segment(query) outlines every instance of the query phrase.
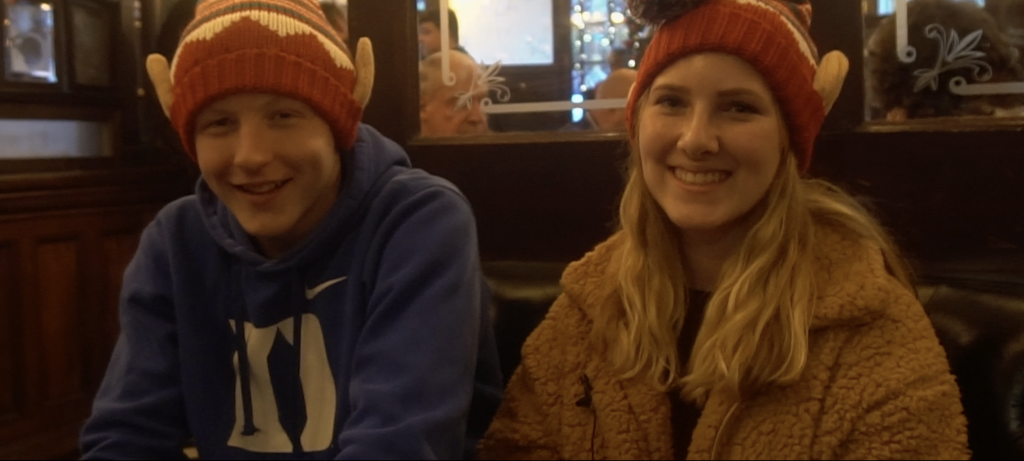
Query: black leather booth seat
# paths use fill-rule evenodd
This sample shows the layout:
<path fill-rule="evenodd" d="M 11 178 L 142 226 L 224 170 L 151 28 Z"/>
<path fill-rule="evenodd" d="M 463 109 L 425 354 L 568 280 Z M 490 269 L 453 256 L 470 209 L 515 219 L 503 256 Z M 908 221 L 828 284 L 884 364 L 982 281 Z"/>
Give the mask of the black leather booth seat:
<path fill-rule="evenodd" d="M 919 276 L 918 294 L 947 353 L 951 367 L 960 387 L 969 427 L 969 441 L 975 459 L 1024 459 L 1024 268 L 1024 261 L 1003 258 L 997 260 L 939 263 L 933 264 Z M 530 262 L 484 262 L 484 270 L 492 289 L 495 327 L 502 370 L 507 381 L 521 359 L 520 349 L 526 338 L 543 318 L 551 304 L 560 293 L 559 279 L 566 263 Z"/>

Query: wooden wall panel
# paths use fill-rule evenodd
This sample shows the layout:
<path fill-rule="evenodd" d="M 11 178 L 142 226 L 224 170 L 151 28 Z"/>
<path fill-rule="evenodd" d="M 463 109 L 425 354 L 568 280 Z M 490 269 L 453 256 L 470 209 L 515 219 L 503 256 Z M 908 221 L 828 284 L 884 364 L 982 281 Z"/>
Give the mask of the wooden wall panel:
<path fill-rule="evenodd" d="M 15 333 L 14 325 L 18 323 L 16 318 L 9 314 L 19 311 L 14 287 L 19 285 L 18 275 L 14 268 L 15 258 L 13 249 L 10 242 L 0 241 L 0 311 L 6 315 L 0 315 L 0 421 L 16 417 L 16 379 L 14 339 Z"/>
<path fill-rule="evenodd" d="M 91 409 L 92 399 L 102 379 L 118 332 L 117 303 L 123 271 L 133 255 L 141 232 L 162 204 L 84 209 L 26 214 L 0 214 L 0 298 L 0 366 L 0 459 L 68 459 L 77 457 L 78 434 Z"/>
<path fill-rule="evenodd" d="M 39 335 L 31 340 L 38 341 L 42 372 L 42 394 L 44 405 L 51 405 L 83 396 L 82 361 L 83 329 L 92 323 L 83 323 L 78 314 L 82 312 L 82 301 L 78 271 L 78 256 L 79 246 L 76 239 L 41 243 L 36 248 L 37 269 L 35 284 L 39 303 L 35 311 L 38 315 Z"/>

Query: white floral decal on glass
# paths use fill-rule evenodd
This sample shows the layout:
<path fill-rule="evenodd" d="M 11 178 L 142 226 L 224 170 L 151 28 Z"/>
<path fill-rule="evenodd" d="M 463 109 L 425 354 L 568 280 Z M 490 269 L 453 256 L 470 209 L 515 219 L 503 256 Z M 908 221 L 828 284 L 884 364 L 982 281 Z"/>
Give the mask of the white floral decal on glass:
<path fill-rule="evenodd" d="M 488 92 L 495 91 L 495 96 L 499 101 L 504 102 L 509 101 L 511 94 L 510 89 L 504 84 L 505 78 L 497 75 L 501 67 L 501 60 L 487 67 L 482 73 L 479 79 L 473 81 L 468 91 L 456 93 L 457 98 L 456 109 L 469 109 L 473 103 L 473 95 L 478 87 L 486 88 Z M 488 97 L 484 97 L 481 102 L 482 107 L 491 105 L 493 101 Z"/>
<path fill-rule="evenodd" d="M 944 27 L 938 24 L 929 24 L 925 30 L 926 36 L 936 39 L 940 44 L 940 53 L 933 68 L 922 68 L 913 73 L 919 78 L 915 85 L 914 91 L 917 92 L 929 86 L 932 91 L 938 91 L 939 75 L 944 72 L 961 68 L 972 68 L 974 77 L 976 81 L 984 82 L 992 78 L 993 72 L 990 65 L 978 58 L 985 58 L 984 52 L 974 50 L 982 37 L 982 30 L 977 30 L 967 35 L 961 40 L 956 30 L 951 30 L 948 36 Z"/>
<path fill-rule="evenodd" d="M 926 27 L 926 35 L 940 40 L 943 46 L 942 55 L 932 69 L 920 69 L 914 73 L 919 77 L 914 90 L 919 91 L 926 86 L 938 90 L 938 74 L 956 68 L 970 67 L 974 69 L 974 76 L 977 81 L 984 82 L 992 78 L 992 67 L 978 58 L 985 56 L 982 52 L 974 50 L 982 37 L 982 31 L 975 31 L 961 39 L 954 30 L 947 39 L 944 28 L 935 24 Z M 949 80 L 949 89 L 952 93 L 960 95 L 1002 94 L 1024 94 L 1024 82 L 968 83 L 964 77 L 958 76 Z M 917 56 L 917 49 L 909 45 L 908 35 L 907 0 L 896 0 L 895 5 L 896 27 L 896 54 L 903 63 L 914 63 Z"/>

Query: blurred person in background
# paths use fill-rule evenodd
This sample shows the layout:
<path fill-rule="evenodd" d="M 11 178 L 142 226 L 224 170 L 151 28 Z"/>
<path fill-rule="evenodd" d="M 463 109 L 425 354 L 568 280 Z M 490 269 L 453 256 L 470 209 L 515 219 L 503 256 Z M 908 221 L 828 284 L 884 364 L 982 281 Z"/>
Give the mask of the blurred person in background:
<path fill-rule="evenodd" d="M 441 41 L 441 14 L 439 9 L 429 9 L 419 13 L 418 26 L 418 37 L 420 48 L 421 58 L 424 59 L 442 50 Z M 459 22 L 456 14 L 453 10 L 449 9 L 447 11 L 449 31 L 449 49 L 461 52 L 469 56 L 468 51 L 459 44 Z"/>
<path fill-rule="evenodd" d="M 451 86 L 446 85 L 443 78 L 442 53 L 436 53 L 421 61 L 419 70 L 420 82 L 420 111 L 421 135 L 425 137 L 450 136 L 480 134 L 489 132 L 487 115 L 483 111 L 482 101 L 487 97 L 489 89 L 479 66 L 468 55 L 457 53 L 450 53 L 450 69 L 455 77 L 455 84 Z"/>

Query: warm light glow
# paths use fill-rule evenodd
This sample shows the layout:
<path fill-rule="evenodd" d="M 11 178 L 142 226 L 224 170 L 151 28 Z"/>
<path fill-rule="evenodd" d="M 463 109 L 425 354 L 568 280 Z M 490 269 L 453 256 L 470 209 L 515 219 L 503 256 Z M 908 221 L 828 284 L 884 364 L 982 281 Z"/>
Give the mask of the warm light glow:
<path fill-rule="evenodd" d="M 582 14 L 578 13 L 574 13 L 571 17 L 571 23 L 579 29 L 584 29 L 585 25 L 584 20 Z"/>
<path fill-rule="evenodd" d="M 624 22 L 625 20 L 625 16 L 620 12 L 613 12 L 610 16 L 611 22 L 615 24 L 620 24 Z"/>
<path fill-rule="evenodd" d="M 51 5 L 46 3 L 43 3 L 39 5 L 40 9 L 44 11 L 51 11 L 52 9 Z"/>

